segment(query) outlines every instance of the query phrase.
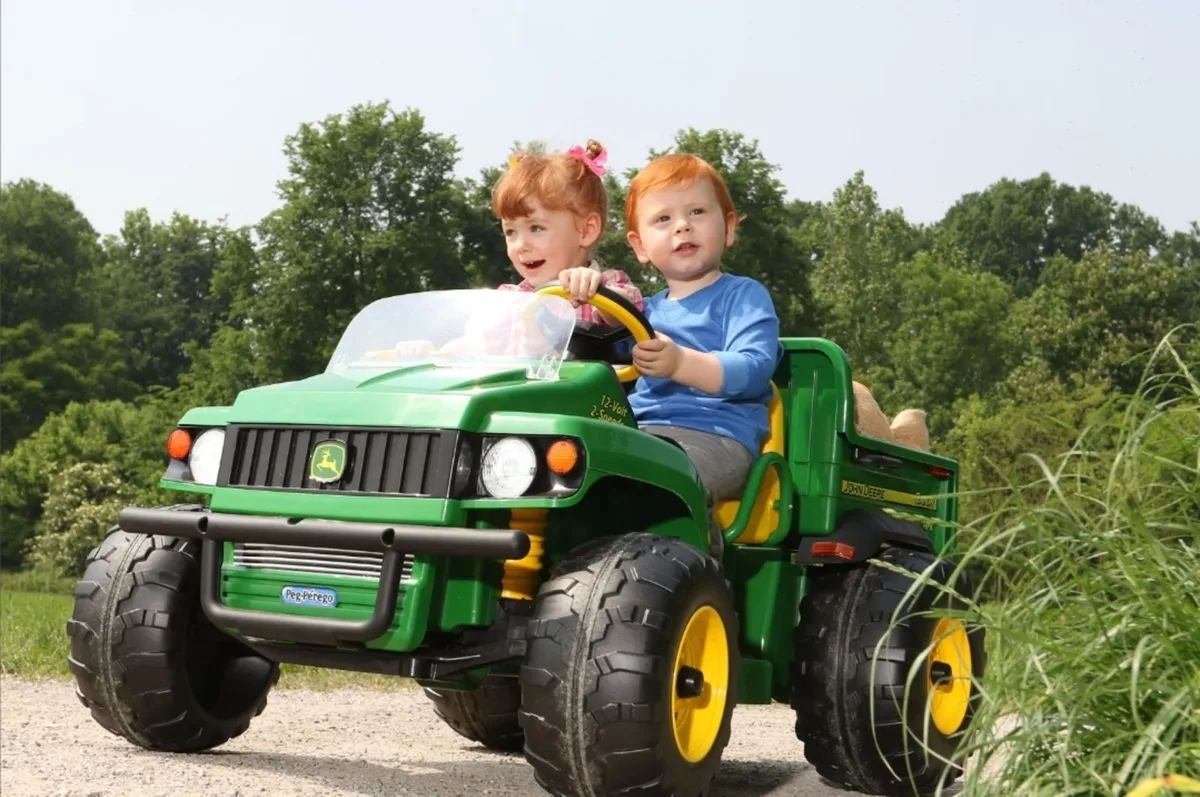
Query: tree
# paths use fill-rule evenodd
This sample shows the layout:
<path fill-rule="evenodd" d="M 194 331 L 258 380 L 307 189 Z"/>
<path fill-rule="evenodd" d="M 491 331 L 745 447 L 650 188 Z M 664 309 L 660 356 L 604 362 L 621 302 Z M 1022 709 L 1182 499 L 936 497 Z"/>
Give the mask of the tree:
<path fill-rule="evenodd" d="M 808 236 L 818 238 L 813 249 L 821 254 L 812 273 L 812 290 L 817 302 L 822 323 L 820 334 L 835 341 L 846 351 L 852 362 L 856 376 L 869 383 L 873 390 L 882 391 L 894 380 L 888 342 L 903 320 L 901 285 L 897 269 L 915 254 L 920 244 L 920 233 L 909 224 L 898 210 L 881 210 L 876 193 L 865 181 L 863 172 L 859 172 L 835 193 L 834 201 L 818 215 L 814 211 Z"/>
<path fill-rule="evenodd" d="M 82 399 L 124 399 L 134 396 L 139 388 L 128 379 L 120 337 L 110 330 L 99 330 L 92 324 L 69 324 L 57 330 L 47 331 L 38 322 L 26 321 L 18 326 L 0 328 L 0 349 L 5 353 L 0 368 L 0 405 L 3 421 L 1 450 L 6 451 L 37 428 L 49 414 L 63 410 L 70 402 Z"/>
<path fill-rule="evenodd" d="M 1019 182 L 1004 178 L 983 191 L 967 194 L 948 210 L 940 225 L 940 234 L 960 248 L 986 271 L 998 275 L 1012 286 L 1018 296 L 1028 296 L 1038 285 L 1043 268 L 1057 254 L 1074 261 L 1104 246 L 1123 253 L 1149 252 L 1167 242 L 1161 223 L 1133 206 L 1119 205 L 1109 194 L 1057 183 L 1044 172 L 1036 178 Z"/>
<path fill-rule="evenodd" d="M 896 381 L 891 399 L 897 406 L 921 406 L 928 412 L 930 433 L 940 437 L 953 426 L 956 402 L 968 397 L 984 395 L 1008 374 L 1013 349 L 1007 322 L 1014 301 L 1011 289 L 998 277 L 971 268 L 957 251 L 922 252 L 895 271 L 900 297 L 898 322 L 888 341 Z"/>
<path fill-rule="evenodd" d="M 491 202 L 492 192 L 503 172 L 498 168 L 482 169 L 478 181 L 469 178 L 456 182 L 456 212 L 461 250 L 460 256 L 470 284 L 475 287 L 492 287 L 514 281 L 516 273 L 508 257 L 503 233 L 499 222 L 492 211 Z"/>
<path fill-rule="evenodd" d="M 68 196 L 36 181 L 24 179 L 0 187 L 0 320 L 5 327 L 17 327 L 30 320 L 51 331 L 61 324 L 93 321 L 91 275 L 101 256 L 97 233 Z"/>
<path fill-rule="evenodd" d="M 190 368 L 181 374 L 179 386 L 171 395 L 180 407 L 227 405 L 233 403 L 241 390 L 282 381 L 281 375 L 268 371 L 269 364 L 263 356 L 259 330 L 252 328 L 238 328 L 223 325 L 216 330 L 207 348 L 190 342 L 185 348 L 185 354 L 191 362 Z"/>
<path fill-rule="evenodd" d="M 1124 392 L 1133 392 L 1140 380 L 1143 365 L 1138 358 L 1154 348 L 1174 327 L 1200 319 L 1200 287 L 1196 268 L 1176 266 L 1165 259 L 1138 252 L 1123 254 L 1101 249 L 1075 261 L 1059 254 L 1047 266 L 1040 286 L 1028 299 L 1018 304 L 1012 320 L 1017 338 L 1023 340 L 1028 355 L 1043 359 L 1056 373 L 1075 374 L 1092 384 L 1110 384 Z"/>
<path fill-rule="evenodd" d="M 226 317 L 230 306 L 211 290 L 230 232 L 176 213 L 168 223 L 154 223 L 145 208 L 127 213 L 120 235 L 106 240 L 107 261 L 101 272 L 100 295 L 104 298 L 103 322 L 121 335 L 128 358 L 131 378 L 145 388 L 156 386 L 172 387 L 187 364 L 183 346 L 192 341 L 205 346 L 220 319 Z"/>
<path fill-rule="evenodd" d="M 305 124 L 285 141 L 289 176 L 278 184 L 284 205 L 260 224 L 262 268 L 258 300 L 254 304 L 251 322 L 271 332 L 262 342 L 272 369 L 291 379 L 308 375 L 323 366 L 344 327 L 358 310 L 377 298 L 404 293 L 466 286 L 469 277 L 459 254 L 460 197 L 452 176 L 459 152 L 455 139 L 426 130 L 424 118 L 415 111 L 395 112 L 385 103 L 354 106 L 347 114 L 329 116 L 321 124 Z"/>

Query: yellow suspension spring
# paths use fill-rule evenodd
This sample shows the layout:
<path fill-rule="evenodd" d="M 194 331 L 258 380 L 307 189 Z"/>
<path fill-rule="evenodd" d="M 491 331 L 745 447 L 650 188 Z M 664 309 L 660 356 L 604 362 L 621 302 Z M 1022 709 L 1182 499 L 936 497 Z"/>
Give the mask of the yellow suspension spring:
<path fill-rule="evenodd" d="M 528 554 L 522 560 L 509 560 L 505 562 L 502 583 L 502 597 L 509 599 L 533 600 L 539 583 L 544 547 L 544 535 L 547 522 L 548 509 L 511 509 L 510 527 L 515 530 L 522 531 L 529 537 L 530 547 Z"/>

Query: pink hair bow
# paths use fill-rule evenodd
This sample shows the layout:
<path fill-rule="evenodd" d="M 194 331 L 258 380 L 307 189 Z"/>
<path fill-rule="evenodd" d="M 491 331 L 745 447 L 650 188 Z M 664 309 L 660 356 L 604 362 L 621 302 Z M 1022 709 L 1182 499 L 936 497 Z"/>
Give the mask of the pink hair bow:
<path fill-rule="evenodd" d="M 586 150 L 582 147 L 577 145 L 570 148 L 567 152 L 567 156 L 577 159 L 584 163 L 592 172 L 598 176 L 603 176 L 606 172 L 605 166 L 607 158 L 607 150 L 602 148 L 600 152 L 593 158 L 589 157 Z"/>

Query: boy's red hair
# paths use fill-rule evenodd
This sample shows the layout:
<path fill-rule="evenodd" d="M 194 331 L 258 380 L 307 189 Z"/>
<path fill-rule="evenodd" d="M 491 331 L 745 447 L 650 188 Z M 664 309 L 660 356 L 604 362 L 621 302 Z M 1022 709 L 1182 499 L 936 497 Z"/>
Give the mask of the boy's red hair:
<path fill-rule="evenodd" d="M 626 219 L 627 229 L 632 232 L 638 232 L 637 213 L 639 201 L 647 193 L 662 189 L 689 188 L 697 179 L 706 179 L 712 184 L 724 217 L 734 214 L 736 220 L 736 210 L 724 179 L 708 162 L 691 153 L 673 153 L 655 159 L 638 173 L 630 183 L 626 203 Z"/>
<path fill-rule="evenodd" d="M 581 219 L 592 213 L 599 213 L 602 235 L 608 216 L 608 198 L 601 178 L 579 160 L 564 154 L 533 155 L 519 154 L 510 160 L 511 165 L 494 187 L 492 197 L 492 210 L 500 220 L 522 218 L 531 212 L 530 200 L 535 200 L 549 211 L 568 210 Z M 596 157 L 603 149 L 597 141 L 590 140 L 586 147 L 589 157 Z"/>

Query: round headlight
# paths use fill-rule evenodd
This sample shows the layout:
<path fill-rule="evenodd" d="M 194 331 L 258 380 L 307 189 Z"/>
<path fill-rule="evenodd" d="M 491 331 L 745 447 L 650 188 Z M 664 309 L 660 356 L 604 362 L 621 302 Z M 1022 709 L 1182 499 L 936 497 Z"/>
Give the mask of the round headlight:
<path fill-rule="evenodd" d="M 225 438 L 225 431 L 221 429 L 211 429 L 202 433 L 194 442 L 188 459 L 188 463 L 195 483 L 210 485 L 216 484 Z"/>
<path fill-rule="evenodd" d="M 509 437 L 496 441 L 483 457 L 481 468 L 481 483 L 491 496 L 501 498 L 515 498 L 523 494 L 533 482 L 537 472 L 537 455 L 529 441 L 520 438 Z"/>

